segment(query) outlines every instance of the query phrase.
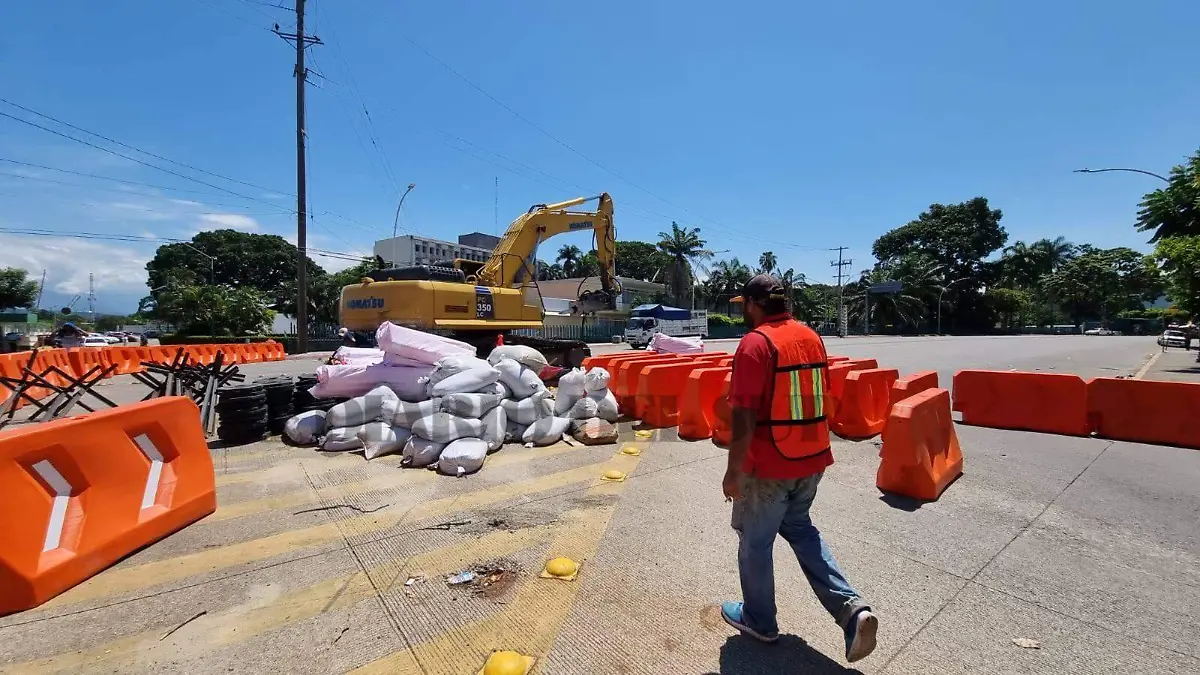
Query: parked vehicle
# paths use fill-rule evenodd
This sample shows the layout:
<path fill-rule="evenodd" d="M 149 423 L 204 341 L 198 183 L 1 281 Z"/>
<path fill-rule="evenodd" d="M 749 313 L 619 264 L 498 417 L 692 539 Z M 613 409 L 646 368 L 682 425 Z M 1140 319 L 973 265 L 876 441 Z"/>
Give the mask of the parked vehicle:
<path fill-rule="evenodd" d="M 107 347 L 111 344 L 105 336 L 97 335 L 88 335 L 83 340 L 82 346 L 87 348 L 96 347 Z"/>
<path fill-rule="evenodd" d="M 1158 344 L 1165 348 L 1171 347 L 1180 348 L 1186 348 L 1188 345 L 1186 336 L 1182 331 L 1173 329 L 1167 329 L 1158 339 Z"/>
<path fill-rule="evenodd" d="M 660 333 L 675 337 L 700 336 L 705 338 L 708 334 L 708 314 L 706 310 L 689 310 L 660 305 L 642 305 L 634 308 L 627 322 L 623 339 L 634 348 L 643 348 L 647 346 L 654 335 Z"/>
<path fill-rule="evenodd" d="M 1118 335 L 1118 333 L 1109 329 L 1105 328 L 1095 328 L 1084 331 L 1084 335 L 1103 336 L 1109 336 Z"/>

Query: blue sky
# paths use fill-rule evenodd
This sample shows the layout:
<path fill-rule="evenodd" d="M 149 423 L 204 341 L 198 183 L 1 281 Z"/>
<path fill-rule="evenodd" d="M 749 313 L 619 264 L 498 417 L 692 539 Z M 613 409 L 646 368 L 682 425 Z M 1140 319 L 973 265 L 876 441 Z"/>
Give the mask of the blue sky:
<path fill-rule="evenodd" d="M 413 3 L 309 0 L 309 29 L 326 43 L 312 49 L 309 102 L 311 247 L 361 253 L 390 233 L 398 190 L 415 181 L 400 221 L 406 231 L 447 238 L 468 231 L 493 232 L 494 179 L 499 178 L 499 229 L 531 204 L 608 190 L 615 198 L 619 238 L 651 240 L 673 220 L 700 227 L 711 248 L 748 261 L 767 249 L 812 280 L 831 281 L 830 247 L 846 246 L 855 272 L 870 265 L 872 240 L 936 202 L 958 202 L 981 194 L 1002 211 L 1011 240 L 1058 236 L 1102 246 L 1148 247 L 1132 226 L 1137 202 L 1155 179 L 1132 174 L 1072 175 L 1078 167 L 1129 166 L 1164 172 L 1200 146 L 1194 29 L 1200 22 L 1200 4 L 1188 1 L 931 2 L 737 3 L 615 0 L 602 5 L 540 1 Z M 292 27 L 291 0 L 66 0 L 0 4 L 0 96 L 80 127 L 254 187 L 134 155 L 239 194 L 198 184 L 0 117 L 0 158 L 118 179 L 100 180 L 0 161 L 0 184 L 0 227 L 174 238 L 223 225 L 294 237 L 294 110 L 293 51 L 267 29 Z M 88 272 L 95 274 L 99 310 L 129 312 L 146 290 L 143 267 L 156 243 L 22 236 L 0 231 L 0 264 L 48 271 L 45 307 L 86 293 Z M 80 135 L 0 103 L 0 111 Z M 589 237 L 573 233 L 550 242 L 588 247 Z M 336 258 L 315 258 L 331 270 L 348 264 Z"/>

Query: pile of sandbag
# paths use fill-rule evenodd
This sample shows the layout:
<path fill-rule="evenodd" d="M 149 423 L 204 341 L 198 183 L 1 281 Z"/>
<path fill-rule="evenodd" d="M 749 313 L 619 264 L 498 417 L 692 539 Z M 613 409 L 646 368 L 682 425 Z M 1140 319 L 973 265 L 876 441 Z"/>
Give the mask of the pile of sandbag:
<path fill-rule="evenodd" d="M 319 366 L 316 370 L 318 384 L 309 391 L 313 396 L 319 398 L 346 398 L 363 396 L 377 386 L 386 385 L 402 400 L 415 401 L 425 398 L 424 386 L 421 380 L 430 376 L 441 359 L 449 357 L 475 357 L 475 348 L 463 342 L 386 322 L 376 331 L 377 348 L 340 347 L 330 360 L 330 364 Z"/>
<path fill-rule="evenodd" d="M 703 342 L 701 336 L 681 337 L 675 337 L 660 333 L 656 333 L 651 339 L 648 345 L 648 350 L 658 353 L 667 353 L 690 354 L 703 352 Z"/>
<path fill-rule="evenodd" d="M 615 443 L 617 439 L 616 423 L 619 413 L 615 397 L 609 388 L 610 374 L 605 368 L 596 367 L 585 372 L 582 368 L 576 368 L 560 377 L 554 404 L 554 413 L 571 419 L 570 434 L 577 440 L 586 444 L 596 444 Z"/>

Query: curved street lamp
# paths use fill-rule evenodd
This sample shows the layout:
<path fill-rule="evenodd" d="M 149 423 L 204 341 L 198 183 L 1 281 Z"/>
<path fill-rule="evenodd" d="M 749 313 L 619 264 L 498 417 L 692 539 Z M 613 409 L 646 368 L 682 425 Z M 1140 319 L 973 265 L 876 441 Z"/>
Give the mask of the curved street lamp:
<path fill-rule="evenodd" d="M 1169 183 L 1169 179 L 1159 174 L 1144 170 L 1132 168 L 1115 168 L 1093 169 L 1083 168 L 1072 171 L 1075 173 L 1091 173 L 1114 172 L 1129 172 L 1138 173 L 1154 177 Z"/>
<path fill-rule="evenodd" d="M 395 249 L 396 245 L 395 240 L 397 235 L 398 221 L 401 208 L 405 199 L 408 195 L 415 187 L 415 183 L 409 183 L 405 191 L 402 195 L 400 199 L 394 216 L 392 254 L 392 259 L 390 262 L 394 265 L 396 264 L 395 255 Z"/>

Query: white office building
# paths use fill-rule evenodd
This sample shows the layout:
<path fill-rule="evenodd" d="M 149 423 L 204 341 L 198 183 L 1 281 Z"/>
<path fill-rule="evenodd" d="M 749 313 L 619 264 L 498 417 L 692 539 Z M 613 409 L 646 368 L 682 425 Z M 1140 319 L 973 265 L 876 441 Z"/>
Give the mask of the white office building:
<path fill-rule="evenodd" d="M 411 235 L 405 235 L 399 237 L 376 241 L 374 245 L 373 253 L 381 258 L 392 267 L 405 267 L 451 261 L 457 258 L 483 262 L 490 257 L 492 249 Z"/>

